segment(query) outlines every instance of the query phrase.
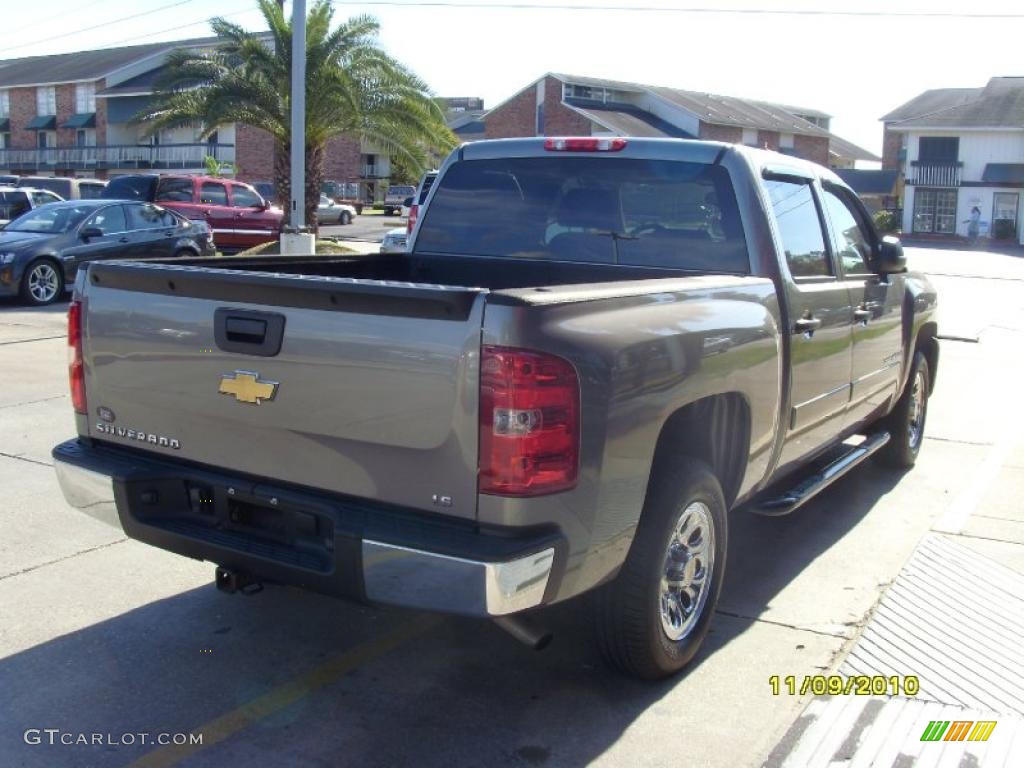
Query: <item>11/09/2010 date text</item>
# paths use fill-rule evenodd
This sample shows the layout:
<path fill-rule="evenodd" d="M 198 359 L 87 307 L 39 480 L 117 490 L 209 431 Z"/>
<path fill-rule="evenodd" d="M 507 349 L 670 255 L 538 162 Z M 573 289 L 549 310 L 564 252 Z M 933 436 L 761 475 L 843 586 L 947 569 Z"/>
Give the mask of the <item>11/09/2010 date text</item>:
<path fill-rule="evenodd" d="M 782 677 L 773 674 L 768 680 L 773 695 L 805 695 L 809 693 L 820 696 L 825 695 L 900 695 L 915 696 L 919 692 L 920 686 L 918 677 L 913 675 L 903 676 L 879 676 L 806 675 L 798 682 L 797 676 L 789 675 Z"/>

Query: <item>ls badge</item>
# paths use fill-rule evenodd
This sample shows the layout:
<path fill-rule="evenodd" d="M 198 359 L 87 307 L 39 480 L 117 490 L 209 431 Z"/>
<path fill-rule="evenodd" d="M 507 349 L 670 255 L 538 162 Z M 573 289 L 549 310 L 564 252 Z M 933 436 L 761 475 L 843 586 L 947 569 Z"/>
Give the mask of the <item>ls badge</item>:
<path fill-rule="evenodd" d="M 240 402 L 259 405 L 265 400 L 272 401 L 279 386 L 279 382 L 260 380 L 258 373 L 247 371 L 237 370 L 232 374 L 225 374 L 221 380 L 219 390 L 221 394 L 233 395 Z"/>

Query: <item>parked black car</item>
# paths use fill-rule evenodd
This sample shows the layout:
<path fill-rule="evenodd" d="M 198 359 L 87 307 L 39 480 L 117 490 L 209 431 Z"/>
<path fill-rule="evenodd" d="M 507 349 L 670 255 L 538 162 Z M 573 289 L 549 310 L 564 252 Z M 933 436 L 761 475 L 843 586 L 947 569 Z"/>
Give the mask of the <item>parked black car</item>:
<path fill-rule="evenodd" d="M 210 230 L 204 222 L 192 221 L 176 213 L 150 203 L 106 200 L 76 200 L 49 204 L 26 213 L 8 224 L 0 233 L 0 295 L 19 294 L 26 303 L 37 305 L 47 304 L 60 298 L 66 285 L 72 283 L 79 265 L 98 259 L 213 255 L 215 250 Z"/>

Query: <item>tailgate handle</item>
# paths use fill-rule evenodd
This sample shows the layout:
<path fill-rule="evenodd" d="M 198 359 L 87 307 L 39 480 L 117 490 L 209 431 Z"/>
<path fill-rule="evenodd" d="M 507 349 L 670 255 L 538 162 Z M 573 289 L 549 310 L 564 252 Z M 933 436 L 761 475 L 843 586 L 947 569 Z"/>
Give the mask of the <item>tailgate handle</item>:
<path fill-rule="evenodd" d="M 278 354 L 282 345 L 285 317 L 279 314 L 238 309 L 220 308 L 215 311 L 215 340 L 218 347 L 223 351 L 261 356 L 274 356 Z"/>

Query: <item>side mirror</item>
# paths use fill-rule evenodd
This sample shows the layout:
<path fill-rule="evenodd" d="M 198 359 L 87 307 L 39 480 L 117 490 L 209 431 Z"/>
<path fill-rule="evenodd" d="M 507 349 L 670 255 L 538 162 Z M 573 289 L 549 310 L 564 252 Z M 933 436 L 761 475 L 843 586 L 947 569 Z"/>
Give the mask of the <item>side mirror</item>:
<path fill-rule="evenodd" d="M 412 197 L 406 197 L 403 203 L 403 206 L 407 207 L 411 207 L 413 203 L 414 198 Z"/>
<path fill-rule="evenodd" d="M 92 238 L 102 237 L 104 233 L 99 227 L 84 227 L 80 232 L 80 239 L 87 241 Z"/>
<path fill-rule="evenodd" d="M 907 272 L 906 260 L 901 243 L 898 238 L 891 236 L 885 236 L 881 240 L 875 262 L 875 270 L 878 274 L 884 275 Z"/>

